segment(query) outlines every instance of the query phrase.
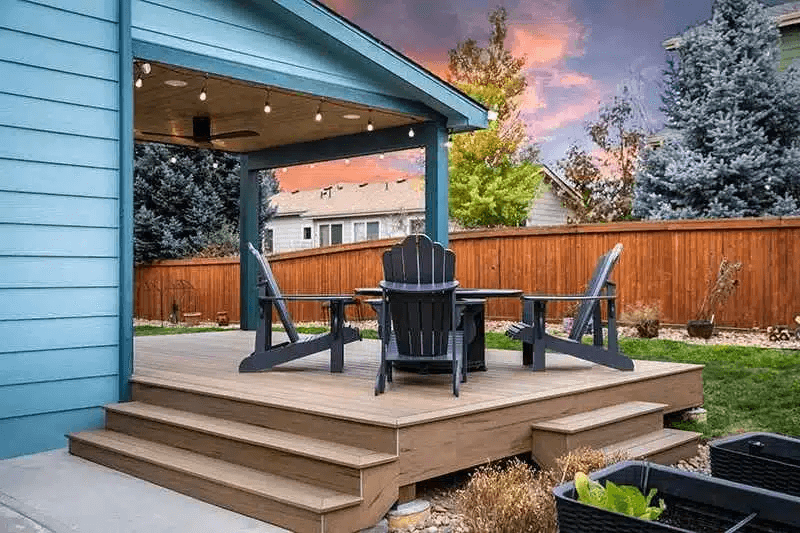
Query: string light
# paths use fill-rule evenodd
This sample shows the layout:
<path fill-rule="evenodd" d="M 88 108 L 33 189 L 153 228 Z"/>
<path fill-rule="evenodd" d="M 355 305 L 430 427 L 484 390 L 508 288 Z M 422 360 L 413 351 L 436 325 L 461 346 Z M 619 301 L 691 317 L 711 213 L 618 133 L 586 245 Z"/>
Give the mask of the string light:
<path fill-rule="evenodd" d="M 207 80 L 208 76 L 206 74 L 206 80 L 203 85 L 202 89 L 199 95 L 199 99 L 202 101 L 206 101 L 207 99 Z"/>
<path fill-rule="evenodd" d="M 146 62 L 141 64 L 141 69 L 143 73 L 143 74 L 148 75 L 151 73 L 151 65 Z"/>
<path fill-rule="evenodd" d="M 318 106 L 317 111 L 315 117 L 315 121 L 320 123 L 323 119 L 322 108 L 322 102 L 320 102 Z"/>
<path fill-rule="evenodd" d="M 408 134 L 409 137 L 412 138 L 415 136 L 415 132 L 414 132 L 413 128 L 410 128 Z"/>
<path fill-rule="evenodd" d="M 384 154 L 380 154 L 379 158 L 381 159 L 381 160 L 385 158 L 385 155 Z"/>
<path fill-rule="evenodd" d="M 267 89 L 264 107 L 264 113 L 268 113 L 267 114 L 271 113 L 272 109 L 270 103 L 270 91 L 268 90 Z"/>
<path fill-rule="evenodd" d="M 137 88 L 141 88 L 143 85 L 143 80 L 141 75 L 137 75 L 135 82 L 135 87 Z"/>
<path fill-rule="evenodd" d="M 369 119 L 367 125 L 367 130 L 368 132 L 372 132 L 374 130 L 374 126 L 372 120 L 371 113 L 372 115 L 372 111 L 370 108 L 369 113 Z"/>

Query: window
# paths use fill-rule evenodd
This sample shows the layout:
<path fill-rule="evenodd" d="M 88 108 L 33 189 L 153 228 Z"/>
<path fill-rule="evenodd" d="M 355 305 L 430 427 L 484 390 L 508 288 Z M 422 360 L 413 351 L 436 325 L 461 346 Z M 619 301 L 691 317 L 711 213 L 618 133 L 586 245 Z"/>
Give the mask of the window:
<path fill-rule="evenodd" d="M 312 236 L 311 227 L 304 227 L 303 230 L 303 239 L 306 240 L 310 240 Z"/>
<path fill-rule="evenodd" d="M 379 222 L 375 221 L 376 222 L 355 222 L 353 226 L 354 234 L 354 241 L 358 241 L 378 239 L 380 234 L 379 227 L 380 229 Z"/>
<path fill-rule="evenodd" d="M 334 245 L 338 244 L 342 244 L 342 224 L 331 224 L 331 244 Z"/>
<path fill-rule="evenodd" d="M 342 224 L 325 224 L 319 226 L 319 246 L 325 246 L 334 245 L 342 243 Z"/>
<path fill-rule="evenodd" d="M 268 254 L 273 253 L 274 249 L 274 241 L 273 243 L 274 236 L 273 229 L 268 228 L 265 232 L 264 251 Z"/>
<path fill-rule="evenodd" d="M 321 247 L 330 245 L 330 225 L 320 225 L 319 230 L 319 246 Z"/>
<path fill-rule="evenodd" d="M 375 222 L 368 222 L 366 226 L 367 240 L 379 239 L 379 222 Z"/>

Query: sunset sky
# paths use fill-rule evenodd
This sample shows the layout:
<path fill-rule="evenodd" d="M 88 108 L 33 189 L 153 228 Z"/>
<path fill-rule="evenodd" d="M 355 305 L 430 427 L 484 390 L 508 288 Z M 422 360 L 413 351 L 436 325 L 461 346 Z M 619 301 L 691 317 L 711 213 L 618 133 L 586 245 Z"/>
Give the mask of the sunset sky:
<path fill-rule="evenodd" d="M 489 36 L 488 13 L 499 4 L 509 11 L 509 34 L 506 42 L 514 55 L 528 57 L 525 70 L 528 86 L 522 104 L 522 114 L 531 141 L 541 146 L 542 161 L 554 167 L 572 141 L 587 142 L 584 125 L 597 115 L 598 103 L 612 97 L 625 82 L 642 93 L 651 128 L 658 129 L 664 120 L 659 110 L 662 77 L 666 55 L 661 43 L 690 26 L 710 18 L 712 0 L 508 0 L 504 2 L 472 0 L 322 0 L 330 7 L 361 27 L 442 77 L 447 73 L 448 50 L 471 36 L 484 46 Z M 284 189 L 321 185 L 326 181 L 364 181 L 376 179 L 374 168 L 390 167 L 396 170 L 418 173 L 419 153 L 388 156 L 384 159 L 362 158 L 348 162 L 332 162 L 310 168 L 291 169 L 277 174 Z"/>

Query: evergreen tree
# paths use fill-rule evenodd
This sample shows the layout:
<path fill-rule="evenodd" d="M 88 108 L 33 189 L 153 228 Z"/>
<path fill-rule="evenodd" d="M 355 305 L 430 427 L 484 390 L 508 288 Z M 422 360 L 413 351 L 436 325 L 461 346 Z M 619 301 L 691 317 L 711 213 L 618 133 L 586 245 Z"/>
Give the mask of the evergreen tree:
<path fill-rule="evenodd" d="M 647 151 L 637 181 L 633 212 L 638 217 L 659 219 L 735 217 L 800 214 L 800 87 L 797 70 L 791 68 L 781 74 L 777 68 L 779 59 L 778 30 L 757 0 L 716 0 L 711 21 L 688 31 L 682 36 L 677 61 L 670 61 L 666 74 L 666 89 L 663 100 L 669 126 L 678 133 L 676 140 L 661 148 Z"/>
<path fill-rule="evenodd" d="M 236 253 L 238 249 L 239 193 L 239 160 L 235 156 L 220 152 L 150 143 L 135 145 L 134 164 L 134 261 L 140 262 L 171 258 L 179 258 L 212 253 Z M 259 219 L 260 228 L 274 213 L 274 208 L 268 205 L 268 197 L 277 192 L 277 184 L 271 172 L 264 172 L 261 180 L 262 198 Z"/>
<path fill-rule="evenodd" d="M 491 122 L 488 129 L 454 136 L 450 152 L 449 169 L 450 179 L 449 202 L 450 216 L 465 227 L 506 225 L 517 226 L 525 221 L 531 202 L 539 190 L 542 178 L 541 169 L 537 164 L 538 152 L 535 148 L 522 146 L 525 140 L 525 128 L 519 116 L 519 98 L 527 85 L 522 70 L 525 58 L 516 58 L 505 48 L 507 12 L 499 7 L 489 15 L 492 31 L 488 45 L 485 49 L 471 39 L 459 44 L 456 48 L 450 51 L 449 80 L 472 97 L 496 111 L 497 119 Z"/>

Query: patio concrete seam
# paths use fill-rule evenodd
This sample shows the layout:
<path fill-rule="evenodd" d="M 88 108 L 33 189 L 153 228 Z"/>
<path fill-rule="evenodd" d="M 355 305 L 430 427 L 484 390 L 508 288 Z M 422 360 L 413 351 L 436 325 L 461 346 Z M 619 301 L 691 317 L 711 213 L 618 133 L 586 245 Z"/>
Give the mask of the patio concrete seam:
<path fill-rule="evenodd" d="M 32 522 L 43 529 L 45 533 L 63 533 L 74 532 L 74 528 L 68 526 L 30 506 L 1 491 L 0 492 L 0 505 L 5 507 L 13 511 Z"/>

